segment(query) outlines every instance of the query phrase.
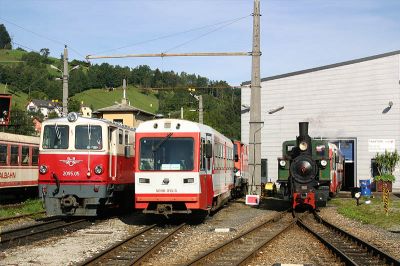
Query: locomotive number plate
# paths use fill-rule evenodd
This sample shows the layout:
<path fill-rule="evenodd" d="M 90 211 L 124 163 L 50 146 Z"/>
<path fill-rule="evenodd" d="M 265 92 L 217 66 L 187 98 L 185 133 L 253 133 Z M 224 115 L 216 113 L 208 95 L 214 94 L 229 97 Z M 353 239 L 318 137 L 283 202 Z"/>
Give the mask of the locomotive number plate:
<path fill-rule="evenodd" d="M 63 176 L 70 177 L 75 177 L 80 175 L 80 172 L 78 171 L 63 171 Z"/>

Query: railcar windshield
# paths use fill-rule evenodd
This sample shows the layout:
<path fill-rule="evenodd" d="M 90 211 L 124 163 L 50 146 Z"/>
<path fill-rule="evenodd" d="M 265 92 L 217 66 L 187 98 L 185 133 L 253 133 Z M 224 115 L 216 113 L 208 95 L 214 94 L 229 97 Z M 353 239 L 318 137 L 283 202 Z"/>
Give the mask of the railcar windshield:
<path fill-rule="evenodd" d="M 75 127 L 75 149 L 96 150 L 101 150 L 102 148 L 102 130 L 101 126 L 83 125 L 79 125 Z"/>
<path fill-rule="evenodd" d="M 54 124 L 56 125 L 46 125 L 44 128 L 42 147 L 44 149 L 68 149 L 69 137 L 69 127 L 66 125 L 60 125 Z"/>
<path fill-rule="evenodd" d="M 194 166 L 193 158 L 194 154 L 194 142 L 192 138 L 178 138 L 171 137 L 172 133 L 163 138 L 142 138 L 140 141 L 140 154 L 139 163 L 140 161 L 139 169 L 144 171 L 149 170 L 166 171 L 170 170 L 177 171 L 189 171 L 193 170 Z"/>

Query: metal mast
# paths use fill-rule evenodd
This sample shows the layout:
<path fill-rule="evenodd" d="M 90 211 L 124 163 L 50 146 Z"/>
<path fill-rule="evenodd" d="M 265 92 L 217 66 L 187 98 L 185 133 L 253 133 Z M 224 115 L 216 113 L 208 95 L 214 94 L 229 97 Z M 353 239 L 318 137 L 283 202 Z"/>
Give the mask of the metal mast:
<path fill-rule="evenodd" d="M 65 45 L 63 59 L 63 114 L 65 117 L 68 113 L 68 74 L 69 76 L 68 69 L 68 54 L 67 45 Z"/>
<path fill-rule="evenodd" d="M 260 74 L 260 58 L 261 54 L 260 47 L 260 0 L 254 0 L 253 27 L 253 38 L 252 61 L 251 95 L 250 112 L 250 122 L 249 143 L 250 147 L 249 152 L 249 168 L 250 172 L 249 189 L 248 193 L 261 195 L 261 130 L 263 123 L 261 120 L 261 97 Z"/>

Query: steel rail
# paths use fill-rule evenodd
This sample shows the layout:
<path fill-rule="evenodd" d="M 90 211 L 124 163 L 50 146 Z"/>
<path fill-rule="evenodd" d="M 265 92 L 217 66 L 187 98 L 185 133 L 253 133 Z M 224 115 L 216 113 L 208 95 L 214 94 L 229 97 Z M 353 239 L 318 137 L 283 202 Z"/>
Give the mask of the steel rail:
<path fill-rule="evenodd" d="M 8 221 L 10 220 L 23 218 L 36 215 L 43 214 L 46 212 L 44 211 L 39 212 L 31 213 L 19 215 L 8 217 L 0 218 L 0 222 Z"/>
<path fill-rule="evenodd" d="M 162 245 L 167 242 L 178 232 L 183 229 L 186 224 L 184 223 L 183 223 L 180 225 L 175 229 L 167 235 L 165 237 L 161 238 L 153 245 L 149 247 L 144 251 L 140 254 L 139 254 L 138 258 L 132 261 L 131 265 L 137 264 L 141 264 L 147 259 Z"/>
<path fill-rule="evenodd" d="M 148 226 L 132 235 L 106 249 L 92 257 L 89 258 L 79 265 L 89 265 L 93 264 L 107 254 L 115 250 L 120 246 L 133 239 L 150 230 L 155 227 L 156 227 L 156 224 L 155 224 Z"/>
<path fill-rule="evenodd" d="M 71 222 L 53 227 L 43 229 L 18 236 L 3 239 L 3 236 L 0 236 L 0 243 L 2 244 L 13 241 L 23 238 L 35 235 L 39 235 L 39 234 L 51 231 L 69 226 L 77 224 L 88 221 L 84 219 L 85 220 L 80 220 Z M 58 222 L 60 221 L 51 221 L 43 224 L 43 223 L 39 225 L 35 225 L 31 227 L 23 228 L 19 228 L 15 230 L 11 230 L 4 233 L 8 234 L 13 233 L 24 230 L 31 229 L 49 224 Z"/>
<path fill-rule="evenodd" d="M 335 233 L 340 235 L 348 239 L 362 249 L 367 249 L 368 253 L 373 255 L 371 257 L 377 256 L 381 260 L 390 265 L 400 265 L 400 261 L 392 257 L 386 253 L 376 247 L 341 229 L 328 222 L 314 212 L 314 216 L 317 221 L 325 226 Z M 333 244 L 326 238 L 324 237 L 309 226 L 305 224 L 305 222 L 299 219 L 297 224 L 313 235 L 338 256 L 347 265 L 360 265 L 352 258 Z"/>
<path fill-rule="evenodd" d="M 284 213 L 285 212 L 282 212 L 270 219 L 258 225 L 247 230 L 243 233 L 231 239 L 224 242 L 218 246 L 200 255 L 188 263 L 187 265 L 201 265 L 201 262 L 208 257 L 212 256 L 213 255 L 222 250 L 228 246 L 239 240 L 245 236 L 262 228 L 268 224 L 279 221 L 282 217 Z M 252 254 L 254 254 L 255 250 L 254 250 L 250 252 L 249 252 L 244 259 L 238 262 L 239 263 L 246 261 Z M 286 230 L 287 228 L 286 226 L 285 229 L 284 229 L 277 234 L 279 234 Z M 275 236 L 273 237 L 267 241 L 265 241 L 266 243 L 272 240 Z M 287 227 L 289 227 L 293 224 L 291 224 Z"/>
<path fill-rule="evenodd" d="M 373 245 L 364 241 L 350 233 L 343 230 L 323 219 L 323 218 L 316 214 L 313 215 L 315 215 L 317 220 L 318 220 L 328 227 L 335 231 L 339 232 L 341 235 L 345 236 L 368 250 L 368 251 L 386 261 L 386 263 L 396 265 L 400 265 L 400 261 L 394 258 L 385 252 Z"/>

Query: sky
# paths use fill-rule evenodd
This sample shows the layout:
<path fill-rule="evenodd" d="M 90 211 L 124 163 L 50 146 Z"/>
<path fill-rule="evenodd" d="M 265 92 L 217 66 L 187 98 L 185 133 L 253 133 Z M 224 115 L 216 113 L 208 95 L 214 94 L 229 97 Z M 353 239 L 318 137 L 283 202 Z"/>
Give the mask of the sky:
<path fill-rule="evenodd" d="M 150 53 L 223 52 L 248 52 L 252 51 L 253 0 L 112 0 L 67 0 L 0 0 L 0 23 L 5 25 L 13 40 L 14 46 L 30 50 L 38 51 L 42 48 L 49 48 L 51 56 L 59 58 L 63 52 L 64 44 L 68 45 L 70 62 L 73 59 L 84 60 L 85 55 L 104 55 Z M 400 0 L 261 0 L 261 74 L 262 78 L 389 52 L 400 50 Z M 110 64 L 133 67 L 145 65 L 165 71 L 193 73 L 215 80 L 224 80 L 234 87 L 251 79 L 251 57 L 245 57 L 183 57 L 106 59 L 90 60 L 94 64 L 105 62 Z"/>

